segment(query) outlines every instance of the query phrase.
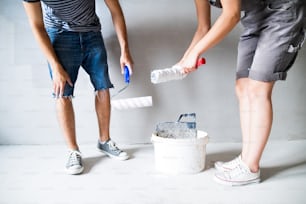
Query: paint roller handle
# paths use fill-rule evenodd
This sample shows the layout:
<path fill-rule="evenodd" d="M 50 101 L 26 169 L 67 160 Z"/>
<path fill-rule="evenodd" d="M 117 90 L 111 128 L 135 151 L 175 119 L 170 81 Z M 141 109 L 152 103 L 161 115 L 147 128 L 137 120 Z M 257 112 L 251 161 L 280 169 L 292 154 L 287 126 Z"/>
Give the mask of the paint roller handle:
<path fill-rule="evenodd" d="M 206 62 L 205 58 L 201 57 L 203 58 L 201 58 L 197 61 L 196 68 L 197 68 L 202 65 L 206 64 Z"/>
<path fill-rule="evenodd" d="M 128 83 L 126 84 L 130 83 L 130 75 L 129 71 L 128 66 L 125 65 L 124 68 L 124 79 L 125 83 Z"/>
<path fill-rule="evenodd" d="M 181 114 L 178 119 L 177 122 L 181 122 L 182 118 L 187 118 L 188 117 L 192 119 L 192 122 L 196 122 L 196 113 L 184 113 L 186 114 Z"/>

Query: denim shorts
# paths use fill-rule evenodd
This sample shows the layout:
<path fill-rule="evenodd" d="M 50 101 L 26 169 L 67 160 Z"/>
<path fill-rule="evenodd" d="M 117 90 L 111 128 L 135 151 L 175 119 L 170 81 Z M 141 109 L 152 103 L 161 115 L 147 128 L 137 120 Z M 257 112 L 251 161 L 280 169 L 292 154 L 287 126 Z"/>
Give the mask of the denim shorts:
<path fill-rule="evenodd" d="M 300 48 L 301 48 L 305 38 L 305 5 L 304 0 L 254 0 L 258 2 L 247 9 L 244 10 L 244 14 L 241 19 L 241 22 L 244 27 L 244 31 L 241 36 L 238 47 L 238 54 L 236 78 L 250 78 L 254 80 L 266 82 L 281 80 L 285 80 L 287 76 L 287 72 L 293 64 Z"/>
<path fill-rule="evenodd" d="M 52 28 L 47 28 L 47 31 L 56 54 L 61 64 L 65 70 L 68 74 L 73 84 L 74 85 L 77 79 L 79 68 L 82 67 L 86 72 L 89 76 L 95 91 L 107 89 L 113 87 L 113 86 L 109 78 L 107 59 L 107 55 L 104 43 L 101 32 L 79 32 L 63 31 L 58 29 Z M 74 86 L 73 87 L 66 83 L 63 96 L 66 97 L 70 97 L 74 96 Z M 49 63 L 50 76 L 52 80 L 52 70 Z"/>

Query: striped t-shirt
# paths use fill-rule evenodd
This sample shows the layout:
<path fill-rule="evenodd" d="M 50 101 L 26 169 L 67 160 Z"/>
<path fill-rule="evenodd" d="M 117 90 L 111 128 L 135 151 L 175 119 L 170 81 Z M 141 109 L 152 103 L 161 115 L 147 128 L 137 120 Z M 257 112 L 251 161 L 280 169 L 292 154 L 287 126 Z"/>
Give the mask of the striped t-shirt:
<path fill-rule="evenodd" d="M 37 2 L 41 1 L 43 10 L 44 22 L 46 28 L 56 28 L 61 30 L 70 31 L 80 32 L 99 31 L 101 30 L 101 25 L 98 17 L 95 11 L 95 0 L 22 0 L 28 2 Z"/>

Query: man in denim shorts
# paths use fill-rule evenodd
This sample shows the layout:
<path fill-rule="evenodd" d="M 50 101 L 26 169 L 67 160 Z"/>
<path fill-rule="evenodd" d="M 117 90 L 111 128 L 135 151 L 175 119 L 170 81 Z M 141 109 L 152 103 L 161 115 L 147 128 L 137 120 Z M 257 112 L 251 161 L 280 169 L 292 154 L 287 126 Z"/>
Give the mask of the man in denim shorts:
<path fill-rule="evenodd" d="M 114 142 L 110 139 L 109 129 L 110 119 L 110 99 L 109 88 L 113 87 L 109 77 L 108 71 L 107 56 L 101 32 L 101 25 L 98 17 L 95 11 L 95 0 L 77 0 L 73 1 L 63 0 L 23 0 L 25 9 L 34 35 L 48 61 L 50 73 L 53 83 L 53 94 L 56 99 L 56 103 L 58 119 L 69 149 L 69 157 L 66 166 L 67 173 L 72 174 L 78 174 L 82 173 L 84 169 L 76 137 L 74 112 L 72 104 L 72 99 L 74 91 L 74 86 L 77 79 L 79 68 L 82 66 L 89 76 L 96 93 L 95 100 L 95 106 L 98 120 L 99 130 L 99 135 L 98 148 L 112 158 L 123 160 L 128 159 L 128 154 L 118 148 Z M 120 63 L 122 72 L 124 66 L 128 66 L 130 73 L 132 73 L 132 66 L 133 62 L 129 50 L 125 22 L 121 7 L 118 0 L 104 0 L 110 11 L 121 49 Z"/>
<path fill-rule="evenodd" d="M 260 182 L 260 170 L 259 163 L 271 130 L 273 113 L 271 96 L 274 85 L 277 80 L 285 80 L 288 72 L 295 60 L 298 52 L 302 45 L 305 38 L 305 0 L 195 0 L 198 22 L 198 28 L 190 45 L 180 62 L 180 66 L 185 67 L 184 72 L 188 73 L 196 70 L 196 63 L 201 54 L 205 53 L 209 49 L 218 43 L 233 29 L 240 19 L 241 11 L 243 11 L 241 22 L 244 28 L 238 47 L 238 53 L 236 79 L 236 92 L 239 102 L 240 115 L 242 135 L 242 150 L 240 155 L 231 161 L 227 162 L 216 162 L 215 165 L 217 172 L 214 177 L 217 182 L 227 185 L 243 185 Z M 211 27 L 210 20 L 210 4 L 222 8 L 222 13 Z"/>

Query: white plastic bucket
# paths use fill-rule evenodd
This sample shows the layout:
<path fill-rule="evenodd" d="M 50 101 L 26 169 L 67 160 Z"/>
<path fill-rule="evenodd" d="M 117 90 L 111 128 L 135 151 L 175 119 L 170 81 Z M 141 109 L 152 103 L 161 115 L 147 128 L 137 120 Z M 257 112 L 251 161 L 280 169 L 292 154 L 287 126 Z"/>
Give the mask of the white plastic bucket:
<path fill-rule="evenodd" d="M 191 174 L 201 172 L 205 168 L 206 152 L 206 145 L 208 142 L 208 134 L 203 131 L 197 131 L 197 138 L 183 139 L 164 138 L 162 137 L 156 136 L 156 134 L 152 134 L 152 141 L 154 146 L 155 164 L 156 170 L 163 173 L 172 174 Z"/>

